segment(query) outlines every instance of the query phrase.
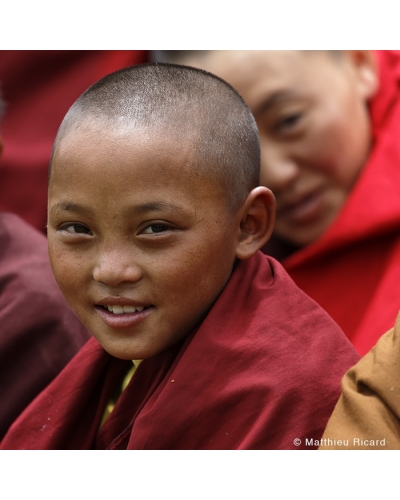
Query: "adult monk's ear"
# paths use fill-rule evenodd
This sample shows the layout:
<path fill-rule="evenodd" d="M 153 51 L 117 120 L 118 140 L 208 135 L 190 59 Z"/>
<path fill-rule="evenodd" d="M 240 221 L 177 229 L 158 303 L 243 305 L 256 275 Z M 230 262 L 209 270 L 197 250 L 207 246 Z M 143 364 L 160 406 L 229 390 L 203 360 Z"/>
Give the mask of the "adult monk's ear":
<path fill-rule="evenodd" d="M 236 250 L 236 258 L 243 260 L 250 258 L 267 243 L 272 234 L 275 220 L 275 197 L 269 189 L 263 186 L 259 186 L 251 191 L 247 197 L 241 209 L 240 232 L 239 239 Z"/>
<path fill-rule="evenodd" d="M 378 65 L 375 52 L 369 50 L 347 50 L 349 51 L 344 51 L 352 67 L 357 80 L 358 91 L 362 98 L 368 101 L 370 99 L 374 96 L 378 89 L 379 84 Z"/>

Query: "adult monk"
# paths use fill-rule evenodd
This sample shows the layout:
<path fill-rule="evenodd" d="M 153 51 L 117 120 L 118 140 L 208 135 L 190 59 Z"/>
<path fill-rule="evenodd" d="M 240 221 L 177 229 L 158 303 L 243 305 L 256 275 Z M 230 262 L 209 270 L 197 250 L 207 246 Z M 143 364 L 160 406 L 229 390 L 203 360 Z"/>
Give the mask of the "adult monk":
<path fill-rule="evenodd" d="M 261 183 L 271 188 L 277 199 L 277 212 L 274 237 L 264 251 L 277 257 L 298 286 L 319 303 L 341 327 L 358 351 L 363 354 L 370 350 L 380 336 L 394 324 L 400 305 L 400 198 L 398 194 L 400 177 L 400 52 L 393 51 L 165 51 L 162 59 L 177 61 L 211 71 L 228 81 L 240 92 L 255 116 L 260 132 L 262 154 Z"/>

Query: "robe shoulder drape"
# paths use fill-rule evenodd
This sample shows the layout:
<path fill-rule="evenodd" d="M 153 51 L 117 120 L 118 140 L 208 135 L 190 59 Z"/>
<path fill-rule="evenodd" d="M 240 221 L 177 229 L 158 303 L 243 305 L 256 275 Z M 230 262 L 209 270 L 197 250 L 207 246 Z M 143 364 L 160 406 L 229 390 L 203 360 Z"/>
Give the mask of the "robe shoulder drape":
<path fill-rule="evenodd" d="M 393 328 L 380 338 L 376 346 L 355 365 L 344 377 L 342 383 L 342 394 L 329 421 L 323 436 L 321 449 L 385 449 L 400 450 L 400 315 L 399 315 Z"/>

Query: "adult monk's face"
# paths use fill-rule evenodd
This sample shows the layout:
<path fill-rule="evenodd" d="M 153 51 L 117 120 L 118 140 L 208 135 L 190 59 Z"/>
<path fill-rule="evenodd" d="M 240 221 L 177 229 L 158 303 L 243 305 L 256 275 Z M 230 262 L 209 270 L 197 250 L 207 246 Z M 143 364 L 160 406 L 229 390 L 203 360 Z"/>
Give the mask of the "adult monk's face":
<path fill-rule="evenodd" d="M 48 240 L 51 263 L 58 285 L 71 307 L 104 348 L 117 358 L 138 359 L 154 356 L 185 337 L 203 320 L 230 277 L 234 260 L 238 233 L 237 224 L 221 187 L 206 177 L 191 175 L 190 141 L 163 139 L 159 131 L 125 131 L 97 121 L 82 125 L 77 132 L 71 131 L 59 142 L 54 158 L 49 186 Z"/>
<path fill-rule="evenodd" d="M 203 55 L 191 55 L 184 59 L 184 63 L 203 68 L 223 78 L 237 89 L 252 110 L 259 127 L 262 157 L 260 182 L 272 190 L 276 198 L 277 206 L 275 234 L 287 241 L 302 246 L 310 243 L 322 235 L 338 214 L 354 184 L 368 156 L 371 144 L 371 134 L 367 102 L 376 90 L 377 80 L 371 55 L 361 51 L 335 55 L 319 51 L 211 51 Z"/>

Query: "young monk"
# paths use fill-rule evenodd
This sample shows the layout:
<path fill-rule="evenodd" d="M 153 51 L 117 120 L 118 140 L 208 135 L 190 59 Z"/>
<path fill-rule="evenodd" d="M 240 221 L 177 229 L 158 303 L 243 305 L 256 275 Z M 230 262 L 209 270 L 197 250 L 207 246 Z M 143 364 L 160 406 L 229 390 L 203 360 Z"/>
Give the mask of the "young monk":
<path fill-rule="evenodd" d="M 273 231 L 274 197 L 269 189 L 258 186 L 260 154 L 257 129 L 253 116 L 239 95 L 227 83 L 204 71 L 172 65 L 143 65 L 112 73 L 87 90 L 74 104 L 63 121 L 54 146 L 49 182 L 48 236 L 50 257 L 54 273 L 64 297 L 95 337 L 15 423 L 1 445 L 4 449 L 290 449 L 305 446 L 305 438 L 321 436 L 338 396 L 341 375 L 359 358 L 350 343 L 327 314 L 295 286 L 279 263 L 259 252 Z"/>
<path fill-rule="evenodd" d="M 400 315 L 399 315 L 393 328 L 380 338 L 376 346 L 359 361 L 345 376 L 342 381 L 342 394 L 329 421 L 320 444 L 320 449 L 385 449 L 400 450 Z"/>
<path fill-rule="evenodd" d="M 253 112 L 259 128 L 262 149 L 261 182 L 272 190 L 277 200 L 277 211 L 274 237 L 264 251 L 278 258 L 299 287 L 318 302 L 341 327 L 359 352 L 363 354 L 370 350 L 382 333 L 393 325 L 400 306 L 400 198 L 398 194 L 400 177 L 400 52 L 386 51 L 375 53 L 368 51 L 218 51 L 173 51 L 161 54 L 163 58 L 206 69 L 225 79 L 239 91 Z"/>
<path fill-rule="evenodd" d="M 18 416 L 28 405 L 58 374 L 89 338 L 90 334 L 67 305 L 58 288 L 51 270 L 45 237 L 14 214 L 0 212 L 0 384 L 1 390 L 0 439 L 4 436 L 9 427 Z M 0 120 L 3 114 L 4 106 L 0 96 Z M 2 141 L 0 137 L 0 157 L 3 149 Z"/>

